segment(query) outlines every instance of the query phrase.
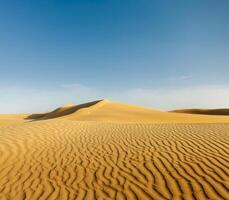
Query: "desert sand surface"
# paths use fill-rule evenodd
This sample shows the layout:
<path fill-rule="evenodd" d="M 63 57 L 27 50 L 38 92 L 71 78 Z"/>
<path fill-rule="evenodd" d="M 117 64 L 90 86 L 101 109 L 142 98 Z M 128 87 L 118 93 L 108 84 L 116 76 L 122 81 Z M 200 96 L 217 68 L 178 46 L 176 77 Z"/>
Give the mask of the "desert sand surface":
<path fill-rule="evenodd" d="M 151 109 L 104 100 L 78 105 L 66 105 L 50 112 L 37 114 L 17 115 L 0 115 L 0 199 L 11 199 L 15 200 L 28 199 L 36 200 L 53 199 L 63 200 L 68 199 L 120 199 L 141 200 L 153 199 L 157 200 L 170 199 L 229 199 L 229 116 L 221 116 L 175 113 Z"/>
<path fill-rule="evenodd" d="M 0 127 L 3 126 L 11 125 L 20 123 L 24 123 L 25 122 L 25 118 L 29 115 L 27 114 L 0 114 Z"/>

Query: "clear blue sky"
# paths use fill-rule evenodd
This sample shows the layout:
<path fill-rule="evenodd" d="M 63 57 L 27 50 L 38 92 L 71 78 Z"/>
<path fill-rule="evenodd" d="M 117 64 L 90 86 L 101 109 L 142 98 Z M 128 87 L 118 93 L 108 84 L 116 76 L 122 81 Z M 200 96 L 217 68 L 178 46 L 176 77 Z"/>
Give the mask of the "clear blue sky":
<path fill-rule="evenodd" d="M 198 103 L 199 91 L 204 90 L 223 91 L 216 100 L 220 98 L 229 98 L 228 96 L 223 96 L 229 85 L 228 75 L 229 71 L 229 0 L 128 0 L 124 1 L 118 0 L 71 0 L 67 1 L 61 0 L 20 1 L 2 0 L 0 4 L 0 88 L 1 92 L 0 105 L 0 112 L 23 112 L 36 111 L 42 108 L 47 109 L 62 103 L 70 101 L 78 102 L 95 98 L 112 98 L 132 103 L 164 108 L 187 106 L 202 106 L 202 102 Z M 164 93 L 170 91 L 175 98 L 177 90 L 194 90 L 196 101 L 173 102 L 171 106 L 169 101 L 160 103 L 160 98 L 165 98 Z M 229 106 L 226 102 L 220 102 L 218 106 Z M 217 106 L 217 100 L 208 106 Z M 138 95 L 135 99 L 134 94 Z"/>

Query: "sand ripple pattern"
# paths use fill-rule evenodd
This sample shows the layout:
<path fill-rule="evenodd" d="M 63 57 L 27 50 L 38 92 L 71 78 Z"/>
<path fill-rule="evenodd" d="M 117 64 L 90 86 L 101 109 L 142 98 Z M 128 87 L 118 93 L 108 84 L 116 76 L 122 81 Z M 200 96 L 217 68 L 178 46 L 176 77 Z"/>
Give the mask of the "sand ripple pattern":
<path fill-rule="evenodd" d="M 158 200 L 169 199 L 229 199 L 229 124 L 122 124 L 95 122 L 77 122 L 59 119 L 35 122 L 5 127 L 0 127 L 0 199 L 10 199 L 17 200 L 30 199 L 34 200 L 55 199 L 91 199 L 120 199 L 141 200 L 154 199 Z"/>

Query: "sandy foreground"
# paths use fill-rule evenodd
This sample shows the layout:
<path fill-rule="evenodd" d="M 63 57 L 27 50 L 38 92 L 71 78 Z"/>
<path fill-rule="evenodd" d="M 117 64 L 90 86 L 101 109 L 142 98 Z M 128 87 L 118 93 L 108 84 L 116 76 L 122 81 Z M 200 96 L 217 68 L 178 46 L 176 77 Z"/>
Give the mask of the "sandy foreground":
<path fill-rule="evenodd" d="M 0 115 L 0 199 L 11 199 L 15 200 L 28 199 L 61 199 L 105 199 L 138 199 L 142 200 L 153 199 L 157 200 L 164 199 L 229 199 L 229 116 L 217 116 L 171 113 L 106 101 L 98 101 L 77 106 L 69 105 L 59 108 L 51 112 L 32 115 Z"/>

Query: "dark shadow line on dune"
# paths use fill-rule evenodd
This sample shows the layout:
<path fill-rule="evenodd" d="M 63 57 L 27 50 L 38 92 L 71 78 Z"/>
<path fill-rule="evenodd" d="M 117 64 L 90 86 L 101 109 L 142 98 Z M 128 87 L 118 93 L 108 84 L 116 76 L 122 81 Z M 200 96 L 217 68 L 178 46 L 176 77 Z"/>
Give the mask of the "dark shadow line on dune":
<path fill-rule="evenodd" d="M 173 110 L 168 112 L 178 113 L 193 114 L 209 115 L 213 115 L 228 116 L 229 114 L 229 109 L 225 108 L 220 108 L 222 109 L 189 109 Z"/>
<path fill-rule="evenodd" d="M 78 111 L 79 110 L 85 108 L 87 108 L 96 104 L 104 100 L 102 99 L 103 100 L 99 100 L 86 103 L 73 106 L 74 107 L 67 108 L 62 111 L 60 110 L 64 109 L 61 107 L 54 110 L 50 112 L 37 114 L 32 114 L 23 119 L 27 120 L 30 120 L 30 122 L 34 121 L 45 120 L 56 118 L 68 115 Z"/>

